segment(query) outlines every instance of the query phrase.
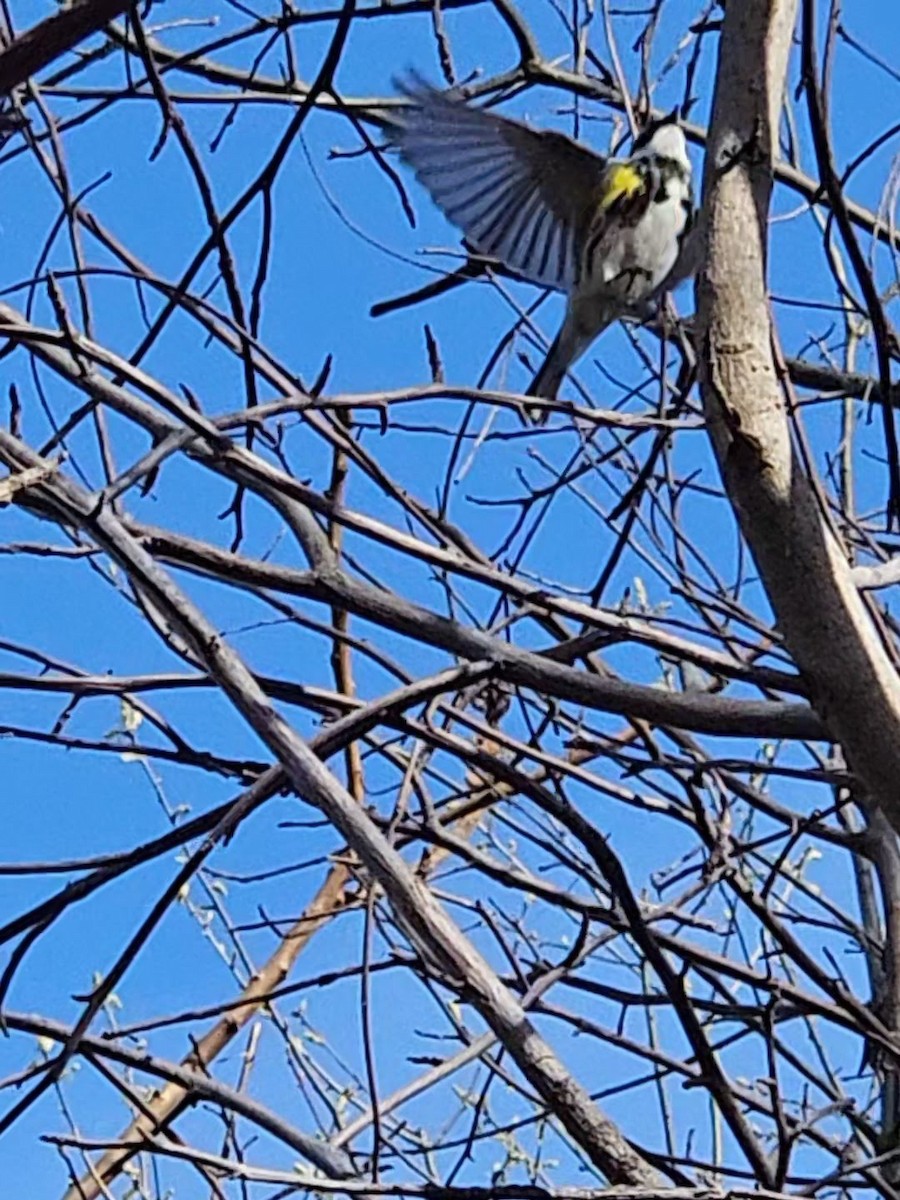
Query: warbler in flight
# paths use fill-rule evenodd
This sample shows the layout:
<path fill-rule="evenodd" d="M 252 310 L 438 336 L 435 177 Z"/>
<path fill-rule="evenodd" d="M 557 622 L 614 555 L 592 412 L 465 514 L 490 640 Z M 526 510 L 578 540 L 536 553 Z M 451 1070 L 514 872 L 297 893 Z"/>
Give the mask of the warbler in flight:
<path fill-rule="evenodd" d="M 672 118 L 648 126 L 634 142 L 630 158 L 607 159 L 559 132 L 542 130 L 469 104 L 455 91 L 441 92 L 414 76 L 398 84 L 409 103 L 392 116 L 387 135 L 448 219 L 459 228 L 476 254 L 496 261 L 520 278 L 567 293 L 565 321 L 526 394 L 553 400 L 567 372 L 605 327 L 624 315 L 636 313 L 659 296 L 674 275 L 693 217 L 692 171 L 683 132 Z M 533 408 L 528 412 L 537 422 L 546 419 L 547 409 Z"/>

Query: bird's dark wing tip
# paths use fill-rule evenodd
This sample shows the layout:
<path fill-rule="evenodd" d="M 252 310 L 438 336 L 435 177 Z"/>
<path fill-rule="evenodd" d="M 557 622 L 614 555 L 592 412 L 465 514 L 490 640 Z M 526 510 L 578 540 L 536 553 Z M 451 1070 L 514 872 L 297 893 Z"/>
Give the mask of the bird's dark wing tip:
<path fill-rule="evenodd" d="M 420 100 L 437 92 L 433 85 L 429 83 L 421 72 L 416 67 L 408 67 L 401 72 L 392 76 L 392 84 L 395 90 L 406 98 L 413 100 Z"/>

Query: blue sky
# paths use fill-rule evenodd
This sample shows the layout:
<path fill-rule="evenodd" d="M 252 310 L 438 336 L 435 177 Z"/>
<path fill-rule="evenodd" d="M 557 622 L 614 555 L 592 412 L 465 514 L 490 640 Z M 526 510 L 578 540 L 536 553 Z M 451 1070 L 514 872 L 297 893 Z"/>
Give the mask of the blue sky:
<path fill-rule="evenodd" d="M 366 157 L 329 157 L 330 150 L 356 151 L 359 141 L 346 122 L 325 112 L 310 118 L 275 187 L 275 245 L 260 337 L 307 384 L 332 353 L 331 391 L 369 391 L 422 382 L 429 376 L 423 326 L 427 321 L 440 347 L 447 380 L 472 385 L 533 288 L 474 284 L 428 304 L 373 321 L 370 305 L 423 284 L 427 269 L 445 269 L 459 241 L 415 183 L 404 177 L 418 217 L 411 230 L 388 183 Z M 142 764 L 116 754 L 67 752 L 16 739 L 2 739 L 0 768 L 7 800 L 2 859 L 7 864 L 120 850 L 160 834 L 169 819 L 162 806 L 200 813 L 236 793 L 238 784 L 172 765 Z M 126 100 L 63 137 L 73 191 L 99 182 L 86 203 L 119 239 L 168 280 L 178 279 L 206 230 L 174 140 L 150 163 L 160 115 L 151 100 Z M 0 555 L 4 613 L 0 638 L 34 647 L 91 672 L 147 672 L 180 666 L 110 582 L 84 564 Z M 178 865 L 168 857 L 134 872 L 67 914 L 31 951 L 8 996 L 10 1007 L 72 1020 L 95 972 L 106 971 Z M 117 991 L 127 1023 L 233 993 L 234 979 L 184 904 L 171 911 Z M 485 508 L 478 500 L 545 484 L 574 449 L 568 433 L 486 443 L 450 484 L 449 516 L 491 551 L 506 534 L 511 510 Z M 322 640 L 281 622 L 243 594 L 186 578 L 183 583 L 258 670 L 320 686 L 332 685 Z M 0 152 L 4 184 L 0 237 L 7 302 L 20 307 L 59 204 L 32 155 L 14 138 Z M 589 589 L 613 536 L 594 509 L 612 504 L 613 488 L 593 476 L 582 499 L 566 494 L 526 552 L 523 569 L 567 589 Z M 219 205 L 228 206 L 265 162 L 289 117 L 280 105 L 248 105 L 211 153 L 225 114 L 222 104 L 184 103 L 182 110 L 207 165 Z M 411 66 L 439 79 L 428 20 L 417 17 L 358 23 L 336 79 L 344 97 L 389 94 L 393 76 Z M 246 398 L 236 365 L 186 321 L 175 322 L 144 363 L 171 387 L 190 386 L 211 414 L 242 408 Z M 896 118 L 899 82 L 843 46 L 835 67 L 834 135 L 841 164 Z M 323 855 L 338 846 L 327 830 L 280 829 L 280 822 L 310 817 L 297 803 L 279 798 L 247 823 L 236 842 L 215 854 L 215 868 L 246 873 Z M 772 291 L 788 300 L 834 300 L 814 220 L 792 192 L 777 193 L 773 232 Z M 231 491 L 197 466 L 173 462 L 149 498 L 128 497 L 136 516 L 220 542 L 231 537 L 217 518 Z M 458 421 L 459 402 L 447 401 L 418 414 L 425 431 L 363 438 L 388 471 L 424 503 L 435 504 L 449 468 L 449 439 L 433 431 Z M 64 1126 L 54 1097 L 46 1097 L 0 1144 L 0 1172 L 12 1192 L 27 1185 L 35 1196 L 60 1194 L 65 1176 L 52 1150 L 35 1148 L 37 1134 Z M 194 743 L 236 757 L 266 758 L 258 742 L 212 694 L 172 692 L 149 697 Z M 652 819 L 590 797 L 591 811 L 626 862 L 636 887 L 678 854 L 671 827 L 660 844 Z M 402 1054 L 412 1019 L 425 1023 L 428 1005 L 408 987 L 399 1005 L 386 977 L 375 982 L 381 1087 L 386 1094 L 412 1073 Z M 458 73 L 506 69 L 514 54 L 491 9 L 444 14 Z M 96 339 L 128 356 L 144 334 L 134 290 L 120 280 L 95 278 L 91 284 Z M 319 869 L 254 888 L 227 885 L 228 907 L 235 921 L 297 915 L 319 882 Z M 358 992 L 354 983 L 308 995 L 308 1019 L 359 1069 Z M 642 374 L 624 331 L 605 333 L 578 372 L 599 405 L 613 404 L 621 394 L 603 375 L 636 383 Z M 736 545 L 725 503 L 696 494 L 685 499 L 687 525 L 726 582 L 735 575 Z M 386 585 L 436 609 L 446 605 L 441 584 L 407 560 L 348 535 L 347 544 Z M 107 1089 L 83 1066 L 65 1084 L 87 1133 L 115 1135 L 123 1120 Z M 900 9 L 883 5 L 855 6 L 844 18 L 854 36 L 888 60 L 900 58 Z M 636 551 L 650 543 L 642 532 L 603 597 L 611 606 L 644 587 L 650 606 L 677 603 Z M 282 1062 L 280 1044 L 265 1039 L 258 1069 L 267 1101 L 307 1127 L 311 1121 Z M 25 437 L 38 445 L 50 432 L 37 387 L 21 354 L 0 361 L 0 396 L 15 382 L 23 398 Z M 351 915 L 304 954 L 299 974 L 311 976 L 359 954 L 361 922 Z M 792 354 L 831 332 L 836 313 L 776 306 L 784 348 Z M 0 724 L 48 728 L 62 708 L 60 698 L 0 692 Z M 250 505 L 245 552 L 298 562 L 271 514 Z M 284 441 L 297 473 L 324 487 L 329 465 L 317 440 L 295 423 Z M 0 877 L 0 911 L 11 917 L 58 886 L 61 879 Z M 98 736 L 121 727 L 120 705 L 111 699 L 82 704 L 67 725 L 71 735 Z M 416 675 L 447 660 L 355 621 L 354 627 Z M 680 474 L 718 483 L 704 434 L 680 433 L 674 459 Z M 585 1050 L 560 1032 L 561 1050 L 590 1083 L 620 1070 L 617 1051 Z M 232 244 L 242 283 L 250 289 L 261 217 L 256 205 L 233 229 Z M 548 57 L 569 50 L 552 6 L 529 0 L 521 6 Z M 896 140 L 856 173 L 852 198 L 877 208 Z M 571 130 L 558 93 L 534 90 L 508 111 Z M 333 27 L 307 26 L 295 40 L 301 77 L 314 75 Z M 3 509 L 1 541 L 60 540 L 51 530 L 15 510 Z M 669 0 L 660 19 L 658 64 L 696 11 L 695 5 Z M 348 498 L 355 507 L 403 527 L 401 511 L 358 477 Z M 696 76 L 694 121 L 706 122 L 711 102 L 716 39 L 710 36 Z M 612 651 L 607 660 L 630 678 L 653 682 L 660 672 L 653 654 Z M 644 4 L 613 24 L 626 75 L 635 81 L 638 63 L 631 49 Z M 860 457 L 860 508 L 884 502 L 884 471 Z M 144 440 L 115 418 L 111 423 L 120 467 L 143 453 Z M 0 1044 L 0 1077 L 22 1068 L 38 1051 L 15 1038 Z M 835 441 L 836 405 L 808 413 L 815 447 Z M 608 114 L 584 107 L 583 136 L 604 151 L 609 143 Z M 359 662 L 360 694 L 377 695 L 395 685 L 387 670 Z M 42 371 L 38 375 L 56 421 L 72 409 L 73 396 Z M 370 763 L 373 802 L 390 811 L 394 776 Z M 91 438 L 78 434 L 72 448 L 93 485 L 101 479 Z M 682 97 L 683 69 L 673 69 L 654 101 L 666 109 Z M 154 1048 L 177 1059 L 188 1045 L 181 1029 L 154 1035 Z M 188 1119 L 183 1132 L 214 1145 L 220 1134 L 208 1116 Z M 194 45 L 202 33 L 189 26 L 159 34 L 170 47 Z M 84 80 L 100 87 L 122 78 L 117 56 Z M 44 5 L 16 3 L 13 12 L 20 30 L 45 14 Z M 52 245 L 48 262 L 61 272 L 72 266 L 64 233 Z M 206 17 L 207 5 L 185 3 L 165 8 L 166 19 Z M 272 945 L 269 934 L 249 929 L 243 940 L 258 961 Z M 562 302 L 553 296 L 540 309 L 541 327 L 552 336 Z M 702 1120 L 702 1099 L 681 1094 L 679 1120 Z M 459 592 L 485 618 L 491 598 L 472 584 Z M 88 101 L 49 96 L 58 117 L 80 112 Z M 94 267 L 110 267 L 110 256 L 87 236 L 85 258 Z M 628 411 L 652 411 L 658 392 L 650 381 Z M 37 290 L 34 320 L 54 324 L 45 288 Z M 245 24 L 246 17 L 224 5 L 216 12 L 222 29 Z M 849 873 L 842 862 L 834 896 L 852 904 Z M 283 1151 L 263 1141 L 257 1160 L 285 1165 Z M 205 1194 L 196 1180 L 179 1173 L 179 1197 Z M 783 798 L 799 807 L 822 802 L 788 786 Z M 185 75 L 174 86 L 202 99 L 205 85 Z M 318 728 L 314 718 L 293 708 L 290 715 L 305 734 Z M 606 57 L 601 21 L 595 17 L 590 43 Z M 19 656 L 2 655 L 0 670 L 30 670 Z M 234 1079 L 241 1047 L 234 1046 L 222 1074 Z M 244 46 L 222 58 L 242 67 L 251 52 Z M 512 361 L 507 383 L 521 387 L 525 370 Z M 690 312 L 693 294 L 684 286 L 677 297 L 680 312 Z M 263 74 L 278 77 L 280 54 L 264 61 Z M 77 320 L 77 295 L 68 279 L 62 286 Z M 628 1120 L 628 1093 L 609 1108 Z M 865 445 L 877 452 L 880 434 L 875 423 Z M 197 290 L 216 282 L 208 263 Z M 432 1100 L 412 1120 L 433 1119 Z M 812 165 L 807 137 L 801 133 L 804 163 Z M 640 344 L 655 355 L 650 335 L 638 334 Z M 596 728 L 616 727 L 594 713 Z M 209 903 L 194 883 L 191 899 Z M 479 1156 L 473 1174 L 492 1165 Z"/>

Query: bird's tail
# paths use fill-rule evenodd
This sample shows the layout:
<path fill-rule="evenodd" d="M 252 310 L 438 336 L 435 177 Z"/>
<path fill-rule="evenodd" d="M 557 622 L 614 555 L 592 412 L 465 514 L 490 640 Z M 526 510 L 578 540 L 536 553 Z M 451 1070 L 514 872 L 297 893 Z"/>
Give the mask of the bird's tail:
<path fill-rule="evenodd" d="M 554 400 L 570 363 L 563 341 L 565 324 L 554 340 L 541 366 L 534 377 L 525 394 L 529 396 Z M 528 406 L 525 410 L 527 417 L 535 424 L 544 424 L 549 416 L 549 409 Z"/>
<path fill-rule="evenodd" d="M 534 377 L 525 394 L 534 397 L 549 400 L 555 399 L 567 371 L 585 352 L 596 337 L 615 317 L 615 311 L 605 311 L 595 305 L 587 312 L 573 305 L 568 307 L 562 327 L 551 345 L 543 363 Z M 528 406 L 525 410 L 527 417 L 536 424 L 543 424 L 549 416 L 549 409 Z"/>

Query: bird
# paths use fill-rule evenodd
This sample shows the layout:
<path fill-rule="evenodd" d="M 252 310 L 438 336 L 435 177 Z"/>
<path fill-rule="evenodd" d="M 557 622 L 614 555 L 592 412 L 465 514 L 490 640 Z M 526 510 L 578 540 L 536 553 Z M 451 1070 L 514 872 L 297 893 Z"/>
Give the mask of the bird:
<path fill-rule="evenodd" d="M 645 315 L 673 278 L 694 219 L 692 171 L 684 134 L 674 114 L 649 124 L 637 135 L 628 158 L 607 158 L 560 132 L 539 128 L 469 103 L 458 89 L 437 90 L 415 73 L 394 82 L 407 102 L 391 114 L 385 135 L 449 221 L 462 231 L 466 246 L 477 255 L 495 261 L 516 277 L 566 293 L 567 303 L 563 324 L 525 395 L 553 401 L 567 372 L 607 326 L 625 315 Z M 550 413 L 546 406 L 527 406 L 529 418 L 541 424 Z"/>

